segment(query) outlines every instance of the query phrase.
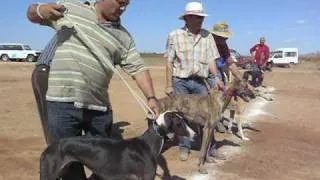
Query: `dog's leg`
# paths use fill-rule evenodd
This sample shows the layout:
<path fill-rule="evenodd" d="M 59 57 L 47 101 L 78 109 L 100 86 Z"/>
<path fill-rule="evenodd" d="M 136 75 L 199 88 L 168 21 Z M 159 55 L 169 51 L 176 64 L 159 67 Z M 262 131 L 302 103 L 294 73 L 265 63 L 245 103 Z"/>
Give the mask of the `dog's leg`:
<path fill-rule="evenodd" d="M 38 179 L 43 180 L 49 180 L 49 173 L 48 171 L 49 163 L 45 155 L 43 153 L 40 158 L 40 178 Z"/>
<path fill-rule="evenodd" d="M 237 115 L 236 119 L 237 117 L 237 123 L 239 134 L 242 140 L 247 141 L 251 140 L 250 139 L 244 135 L 242 126 L 242 122 L 243 118 L 242 119 L 241 115 Z"/>
<path fill-rule="evenodd" d="M 232 133 L 232 126 L 235 119 L 235 110 L 230 110 L 229 122 L 228 127 L 228 131 L 231 135 Z"/>
<path fill-rule="evenodd" d="M 40 180 L 56 180 L 65 175 L 66 171 L 68 168 L 70 164 L 69 163 L 75 161 L 71 158 L 66 156 L 61 156 L 60 152 L 57 147 L 48 147 L 51 149 L 43 152 L 40 158 Z"/>
<path fill-rule="evenodd" d="M 237 125 L 239 134 L 242 140 L 247 141 L 251 140 L 250 139 L 244 135 L 242 126 L 243 122 L 243 118 L 242 114 L 243 114 L 245 107 L 244 109 L 245 105 L 245 102 L 241 100 L 239 100 L 237 104 L 236 115 L 235 114 L 237 121 Z"/>
<path fill-rule="evenodd" d="M 207 154 L 208 149 L 208 145 L 207 145 L 208 143 L 207 138 L 208 140 L 209 130 L 208 125 L 205 125 L 203 129 L 203 133 L 201 147 L 199 161 L 199 172 L 202 174 L 208 174 L 208 173 L 204 166 Z"/>
<path fill-rule="evenodd" d="M 200 152 L 199 163 L 199 172 L 202 174 L 208 174 L 208 172 L 206 168 L 204 166 L 205 162 L 209 163 L 213 163 L 215 162 L 214 158 L 209 155 L 209 151 L 211 142 L 213 137 L 214 127 L 214 125 L 207 125 L 204 127 L 203 134 L 201 148 Z"/>
<path fill-rule="evenodd" d="M 60 155 L 59 154 L 59 148 L 57 144 L 52 144 L 41 154 L 40 159 L 40 180 L 56 180 L 59 178 L 59 174 L 61 169 L 61 164 L 63 163 Z"/>

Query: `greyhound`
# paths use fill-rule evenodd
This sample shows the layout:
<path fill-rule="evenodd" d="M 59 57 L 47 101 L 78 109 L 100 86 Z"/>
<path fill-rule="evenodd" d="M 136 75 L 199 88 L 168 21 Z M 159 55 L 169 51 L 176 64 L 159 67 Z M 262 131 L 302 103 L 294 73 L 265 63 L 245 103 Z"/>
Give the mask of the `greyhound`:
<path fill-rule="evenodd" d="M 232 98 L 230 103 L 228 109 L 230 109 L 230 118 L 228 126 L 228 132 L 232 134 L 232 125 L 234 120 L 236 120 L 239 134 L 242 140 L 246 141 L 250 140 L 249 138 L 244 135 L 243 131 L 242 124 L 244 120 L 243 118 L 243 114 L 246 108 L 247 104 L 248 103 L 241 98 L 237 98 L 235 97 L 233 98 Z M 259 87 L 252 89 L 252 91 L 248 89 L 246 94 L 254 94 L 248 97 L 252 99 L 259 96 L 268 101 L 272 101 L 273 99 L 270 95 L 269 93 L 274 89 L 266 90 L 264 88 Z M 244 82 L 249 82 L 249 77 L 253 75 L 251 71 L 245 71 L 242 77 Z"/>
<path fill-rule="evenodd" d="M 188 128 L 184 120 L 177 116 L 177 114 L 173 112 L 165 112 L 160 115 L 145 132 L 142 136 L 126 140 L 113 140 L 105 138 L 93 137 L 75 137 L 62 139 L 59 141 L 48 146 L 41 155 L 40 162 L 40 180 L 55 180 L 61 177 L 68 168 L 68 165 L 72 162 L 80 162 L 87 167 L 102 180 L 154 180 L 156 174 L 157 162 L 156 160 L 160 153 L 164 142 L 164 136 L 168 133 L 176 133 L 176 134 L 190 137 L 194 135 L 190 128 Z"/>
<path fill-rule="evenodd" d="M 247 87 L 242 84 L 240 80 L 236 80 L 231 84 L 229 84 L 226 90 L 222 92 L 217 89 L 210 89 L 210 93 L 205 96 L 193 95 L 195 94 L 178 95 L 172 94 L 166 97 L 159 99 L 159 104 L 162 113 L 167 110 L 179 112 L 184 116 L 186 120 L 195 122 L 203 126 L 203 132 L 202 141 L 199 160 L 199 172 L 203 174 L 208 173 L 204 166 L 206 159 L 209 163 L 214 161 L 210 156 L 208 152 L 211 143 L 212 143 L 214 136 L 214 130 L 217 123 L 222 118 L 222 114 L 230 102 L 232 96 L 238 96 L 242 98 L 247 101 L 249 101 L 247 97 Z"/>

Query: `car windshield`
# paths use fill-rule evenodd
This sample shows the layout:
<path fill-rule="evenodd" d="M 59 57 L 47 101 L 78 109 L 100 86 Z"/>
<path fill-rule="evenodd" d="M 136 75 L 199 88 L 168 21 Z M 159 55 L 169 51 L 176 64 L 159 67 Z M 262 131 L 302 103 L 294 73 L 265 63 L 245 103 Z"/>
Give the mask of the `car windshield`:
<path fill-rule="evenodd" d="M 271 51 L 271 56 L 277 55 L 281 55 L 282 53 L 282 51 L 273 51 L 272 53 Z"/>
<path fill-rule="evenodd" d="M 0 50 L 23 50 L 22 47 L 23 46 L 17 45 L 0 45 Z"/>
<path fill-rule="evenodd" d="M 282 58 L 282 55 L 283 51 L 274 51 L 270 54 L 272 54 L 272 57 L 277 58 Z"/>
<path fill-rule="evenodd" d="M 26 45 L 24 45 L 24 49 L 27 50 L 32 50 L 30 46 Z"/>

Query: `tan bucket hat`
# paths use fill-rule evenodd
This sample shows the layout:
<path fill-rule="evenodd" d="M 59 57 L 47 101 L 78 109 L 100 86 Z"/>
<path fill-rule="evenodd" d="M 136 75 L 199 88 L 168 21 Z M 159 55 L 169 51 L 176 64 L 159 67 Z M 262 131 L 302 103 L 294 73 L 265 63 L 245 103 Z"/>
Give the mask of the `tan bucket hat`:
<path fill-rule="evenodd" d="M 184 14 L 179 17 L 179 19 L 183 20 L 184 18 L 184 16 L 189 15 L 195 15 L 205 17 L 209 15 L 204 12 L 204 10 L 203 5 L 201 3 L 197 2 L 190 2 L 185 6 L 185 10 Z"/>
<path fill-rule="evenodd" d="M 227 38 L 231 37 L 233 34 L 230 30 L 229 32 L 229 27 L 227 23 L 225 22 L 220 22 L 216 23 L 213 27 L 213 28 L 210 32 L 218 36 L 224 37 Z"/>

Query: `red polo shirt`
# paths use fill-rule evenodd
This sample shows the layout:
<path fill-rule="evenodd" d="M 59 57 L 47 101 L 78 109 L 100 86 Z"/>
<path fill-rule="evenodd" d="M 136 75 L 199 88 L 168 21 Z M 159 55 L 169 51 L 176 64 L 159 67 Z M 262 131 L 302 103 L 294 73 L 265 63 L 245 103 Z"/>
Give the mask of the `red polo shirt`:
<path fill-rule="evenodd" d="M 265 64 L 269 58 L 270 53 L 269 48 L 267 45 L 263 44 L 257 44 L 250 49 L 250 53 L 255 52 L 255 61 L 257 65 L 261 66 Z"/>

